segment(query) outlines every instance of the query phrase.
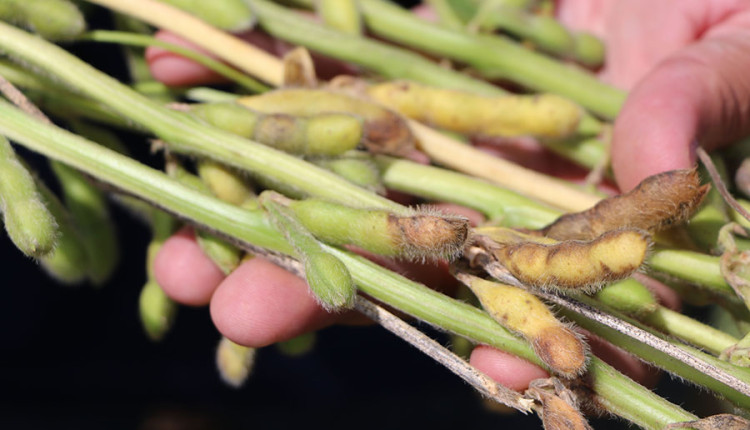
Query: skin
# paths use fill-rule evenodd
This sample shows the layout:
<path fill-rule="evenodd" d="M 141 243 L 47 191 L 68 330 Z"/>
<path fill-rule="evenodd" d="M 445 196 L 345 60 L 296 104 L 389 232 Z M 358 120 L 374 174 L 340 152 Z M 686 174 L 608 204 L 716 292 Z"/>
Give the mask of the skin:
<path fill-rule="evenodd" d="M 620 190 L 628 192 L 646 177 L 666 170 L 689 168 L 695 163 L 694 150 L 698 142 L 707 148 L 715 148 L 750 134 L 750 40 L 750 1 L 732 0 L 627 0 L 557 0 L 560 21 L 573 29 L 590 31 L 602 38 L 607 46 L 607 65 L 600 71 L 601 79 L 630 92 L 613 130 L 612 163 Z M 203 255 L 190 231 L 181 231 L 165 243 L 155 262 L 156 277 L 169 296 L 183 304 L 197 306 L 210 305 L 212 319 L 221 333 L 241 345 L 260 347 L 335 323 L 362 321 L 352 314 L 334 315 L 322 311 L 308 293 L 303 281 L 261 258 L 247 260 L 233 273 L 226 277 Z M 543 370 L 520 359 L 481 345 L 472 352 L 471 363 L 499 382 L 518 390 L 526 388 L 531 380 L 547 375 Z M 170 85 L 183 85 L 216 82 L 216 77 L 199 66 L 158 49 L 148 49 L 147 55 L 154 77 Z M 655 382 L 655 372 L 594 337 L 589 337 L 592 350 L 635 379 L 647 384 Z M 416 270 L 412 266 L 399 269 L 440 290 L 450 291 L 453 283 L 443 267 Z M 276 54 L 283 54 L 289 47 L 260 34 L 251 33 L 244 38 Z M 320 77 L 329 77 L 346 70 L 346 66 L 324 59 L 316 59 L 316 66 Z M 653 281 L 648 283 L 666 305 L 675 308 L 680 303 L 667 287 Z M 162 33 L 160 38 L 187 45 L 174 36 Z M 464 208 L 455 209 L 476 219 L 482 218 Z M 559 166 L 553 172 L 569 177 Z"/>

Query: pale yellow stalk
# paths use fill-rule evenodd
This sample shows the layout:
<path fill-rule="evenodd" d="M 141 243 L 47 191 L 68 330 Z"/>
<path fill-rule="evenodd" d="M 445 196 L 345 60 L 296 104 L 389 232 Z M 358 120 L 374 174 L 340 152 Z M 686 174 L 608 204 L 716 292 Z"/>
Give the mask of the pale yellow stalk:
<path fill-rule="evenodd" d="M 152 0 L 87 0 L 91 2 L 125 14 L 130 15 L 149 23 L 159 28 L 167 30 L 213 53 L 228 63 L 249 74 L 276 87 L 282 84 L 283 74 L 283 67 L 279 59 L 254 46 L 247 43 L 241 39 L 216 28 L 185 12 L 169 5 Z"/>

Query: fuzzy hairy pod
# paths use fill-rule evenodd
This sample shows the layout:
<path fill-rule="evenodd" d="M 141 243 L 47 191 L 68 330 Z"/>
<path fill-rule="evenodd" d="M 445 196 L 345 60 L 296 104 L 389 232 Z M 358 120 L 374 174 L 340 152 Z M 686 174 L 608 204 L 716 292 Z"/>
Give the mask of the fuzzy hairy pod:
<path fill-rule="evenodd" d="M 274 194 L 262 196 L 261 202 L 271 219 L 284 234 L 297 253 L 299 258 L 304 264 L 306 280 L 311 292 L 321 306 L 330 312 L 353 307 L 356 289 L 351 275 L 345 265 L 336 257 L 324 251 L 320 245 L 298 220 L 292 212 L 286 207 L 274 200 Z"/>
<path fill-rule="evenodd" d="M 541 403 L 542 409 L 540 414 L 545 430 L 592 430 L 590 426 L 578 408 L 578 403 L 574 394 L 563 386 L 561 382 L 553 378 L 543 380 L 538 379 L 531 382 L 530 387 L 526 390 L 526 394 Z"/>
<path fill-rule="evenodd" d="M 578 335 L 557 319 L 545 304 L 533 294 L 519 288 L 486 280 L 468 275 L 458 275 L 460 279 L 471 289 L 480 301 L 483 307 L 495 320 L 508 329 L 523 336 L 530 342 L 537 356 L 555 373 L 567 378 L 572 378 L 582 373 L 585 369 L 587 358 L 587 347 Z"/>
<path fill-rule="evenodd" d="M 408 154 L 415 146 L 415 139 L 406 121 L 396 113 L 375 103 L 343 93 L 320 89 L 292 89 L 274 90 L 260 95 L 240 98 L 237 102 L 252 109 L 269 113 L 282 113 L 294 115 L 312 115 L 335 112 L 354 114 L 364 119 L 364 144 L 371 152 L 398 155 Z"/>
<path fill-rule="evenodd" d="M 42 184 L 40 184 L 39 191 L 45 205 L 56 219 L 59 233 L 56 246 L 53 251 L 40 257 L 39 261 L 41 266 L 47 273 L 58 281 L 67 284 L 76 284 L 82 282 L 90 276 L 90 265 L 87 251 L 80 236 L 77 228 L 70 214 L 56 196 Z"/>
<path fill-rule="evenodd" d="M 119 252 L 117 236 L 114 224 L 111 219 L 105 195 L 101 190 L 94 185 L 80 172 L 59 162 L 51 161 L 51 166 L 60 184 L 65 205 L 69 211 L 76 226 L 82 243 L 87 252 L 90 272 L 89 277 L 95 285 L 101 285 L 109 279 L 117 265 L 119 257 Z"/>
<path fill-rule="evenodd" d="M 603 200 L 590 209 L 582 212 L 564 215 L 548 226 L 539 231 L 542 235 L 559 240 L 592 240 L 608 231 L 624 228 L 632 228 L 644 230 L 653 233 L 687 221 L 699 206 L 710 189 L 710 185 L 701 185 L 699 176 L 696 169 L 685 169 L 665 172 L 648 177 L 630 192 Z"/>
<path fill-rule="evenodd" d="M 39 257 L 51 253 L 57 244 L 58 227 L 55 217 L 45 205 L 40 195 L 32 175 L 17 157 L 10 144 L 5 138 L 0 137 L 0 212 L 2 212 L 5 229 L 16 247 L 29 257 Z"/>
<path fill-rule="evenodd" d="M 372 98 L 410 118 L 444 129 L 468 135 L 513 137 L 518 136 L 534 136 L 552 138 L 559 138 L 569 136 L 575 132 L 582 117 L 582 110 L 578 105 L 562 97 L 550 94 L 534 95 L 507 95 L 490 97 L 463 91 L 431 87 L 412 82 L 396 81 L 373 86 L 368 89 L 368 93 Z"/>
<path fill-rule="evenodd" d="M 513 274 L 522 283 L 536 288 L 551 289 L 592 291 L 611 282 L 628 278 L 644 263 L 650 244 L 650 237 L 646 232 L 638 230 L 616 230 L 607 232 L 592 241 L 564 241 L 553 244 L 532 242 L 524 242 L 501 244 L 492 251 L 495 258 Z"/>
<path fill-rule="evenodd" d="M 379 255 L 416 259 L 454 258 L 461 252 L 469 234 L 468 220 L 462 217 L 419 212 L 412 215 L 400 216 L 384 210 L 355 208 L 319 199 L 307 199 L 290 202 L 289 207 L 303 226 L 321 241 L 337 245 L 351 244 Z"/>
<path fill-rule="evenodd" d="M 329 312 L 345 308 L 352 308 L 355 294 L 354 282 L 346 266 L 337 258 L 331 254 L 324 252 L 314 252 L 306 255 L 304 259 L 306 280 L 311 290 L 322 306 Z"/>

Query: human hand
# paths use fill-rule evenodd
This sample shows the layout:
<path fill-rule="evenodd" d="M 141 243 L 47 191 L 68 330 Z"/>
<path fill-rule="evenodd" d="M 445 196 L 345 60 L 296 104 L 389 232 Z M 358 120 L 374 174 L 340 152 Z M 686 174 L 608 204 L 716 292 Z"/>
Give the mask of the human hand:
<path fill-rule="evenodd" d="M 212 317 L 217 327 L 225 336 L 243 345 L 258 347 L 285 340 L 308 331 L 317 329 L 336 322 L 350 322 L 356 318 L 351 314 L 334 315 L 323 312 L 309 294 L 303 281 L 259 257 L 244 263 L 231 275 L 224 277 L 202 253 L 189 232 L 182 232 L 168 241 L 156 261 L 156 277 L 169 296 L 182 303 L 192 305 L 210 305 Z M 543 370 L 522 360 L 488 347 L 478 347 L 472 354 L 471 360 L 474 365 L 506 386 L 517 389 L 524 389 L 532 379 L 547 376 Z M 213 78 L 199 68 L 169 54 L 152 50 L 148 54 L 155 76 L 168 83 L 177 84 L 205 83 Z M 604 355 L 617 362 L 617 367 L 641 381 L 648 380 L 652 373 L 634 360 L 610 351 Z M 278 55 L 286 49 L 283 43 L 270 40 L 254 32 L 247 38 L 254 43 L 260 43 Z M 451 279 L 447 272 L 425 269 L 410 272 L 418 278 L 426 273 L 439 275 L 426 284 L 434 287 Z M 595 342 L 597 352 L 611 348 L 602 342 Z"/>
<path fill-rule="evenodd" d="M 612 163 L 618 184 L 623 191 L 630 190 L 647 176 L 671 169 L 688 168 L 695 164 L 695 142 L 710 150 L 750 134 L 750 38 L 750 2 L 739 0 L 704 1 L 592 0 L 560 0 L 559 5 L 560 19 L 570 27 L 590 31 L 602 37 L 607 47 L 606 65 L 602 73 L 602 79 L 631 92 L 616 120 L 613 134 Z"/>

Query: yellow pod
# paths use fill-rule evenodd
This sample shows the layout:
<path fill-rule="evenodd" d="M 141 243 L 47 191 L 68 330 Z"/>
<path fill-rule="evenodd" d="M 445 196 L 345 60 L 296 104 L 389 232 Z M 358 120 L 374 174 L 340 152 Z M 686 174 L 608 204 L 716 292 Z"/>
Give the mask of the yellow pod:
<path fill-rule="evenodd" d="M 222 200 L 235 205 L 241 205 L 250 199 L 256 198 L 253 189 L 246 177 L 241 173 L 225 165 L 209 160 L 202 160 L 198 162 L 197 168 L 198 174 L 211 191 L 213 195 Z"/>
<path fill-rule="evenodd" d="M 249 376 L 253 367 L 256 349 L 243 346 L 235 343 L 223 336 L 217 348 L 216 355 L 216 363 L 222 380 L 230 386 L 236 388 L 242 386 Z"/>
<path fill-rule="evenodd" d="M 559 138 L 571 135 L 575 132 L 582 117 L 582 110 L 577 104 L 554 94 L 485 96 L 468 92 L 427 86 L 411 82 L 395 81 L 372 86 L 368 89 L 368 93 L 372 98 L 412 119 L 444 129 L 468 135 L 512 137 L 521 136 L 533 136 L 551 138 Z"/>
<path fill-rule="evenodd" d="M 641 266 L 649 249 L 650 241 L 647 233 L 640 230 L 615 230 L 604 234 L 598 238 L 591 241 L 566 241 L 555 244 L 544 244 L 532 242 L 525 242 L 499 246 L 492 254 L 522 283 L 536 288 L 593 290 L 607 283 L 627 278 Z"/>
<path fill-rule="evenodd" d="M 585 371 L 587 346 L 574 332 L 556 318 L 544 303 L 531 293 L 519 288 L 486 280 L 468 275 L 460 275 L 461 280 L 468 285 L 480 301 L 483 307 L 495 320 L 508 329 L 521 335 L 529 341 L 538 357 L 556 373 L 565 377 L 574 377 Z"/>

